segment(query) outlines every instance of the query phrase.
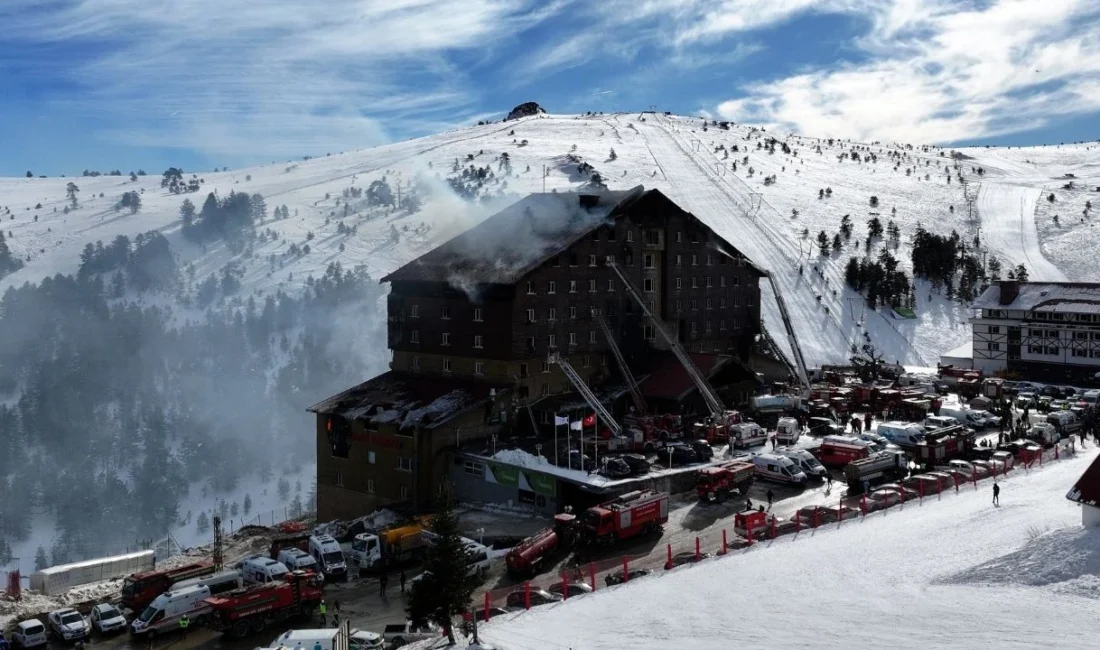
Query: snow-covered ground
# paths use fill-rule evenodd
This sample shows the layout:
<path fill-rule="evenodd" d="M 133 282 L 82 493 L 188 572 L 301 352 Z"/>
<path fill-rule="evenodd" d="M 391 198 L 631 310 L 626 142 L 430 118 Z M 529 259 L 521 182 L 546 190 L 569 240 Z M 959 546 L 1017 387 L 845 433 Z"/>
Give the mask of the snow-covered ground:
<path fill-rule="evenodd" d="M 1038 195 L 1067 173 L 1076 173 L 1083 189 L 1098 172 L 1099 148 L 1083 145 L 1014 149 L 968 148 L 952 183 L 947 181 L 952 160 L 944 149 L 896 144 L 864 144 L 769 133 L 738 124 L 725 131 L 694 118 L 657 115 L 618 114 L 599 116 L 547 116 L 473 127 L 372 149 L 224 172 L 201 173 L 202 191 L 186 197 L 161 189 L 158 169 L 132 183 L 128 177 L 0 179 L 0 211 L 10 247 L 28 266 L 0 281 L 3 287 L 77 269 L 79 251 L 87 243 L 157 228 L 166 235 L 183 262 L 194 262 L 199 280 L 235 258 L 220 244 L 202 248 L 181 239 L 178 208 L 185 197 L 200 205 L 208 191 L 263 193 L 269 210 L 287 204 L 291 218 L 260 224 L 279 236 L 256 244 L 253 257 L 244 261 L 243 292 L 300 289 L 310 275 L 319 276 L 330 262 L 365 265 L 378 278 L 484 218 L 505 201 L 536 191 L 576 189 L 588 179 L 564 159 L 570 152 L 593 165 L 613 190 L 643 184 L 666 192 L 774 275 L 785 298 L 810 365 L 846 360 L 851 342 L 862 341 L 864 329 L 888 359 L 927 366 L 968 337 L 965 309 L 921 288 L 916 322 L 865 310 L 861 297 L 843 287 L 843 267 L 849 255 L 865 253 L 866 223 L 873 215 L 897 223 L 903 235 L 896 256 L 909 268 L 907 247 L 918 223 L 935 233 L 956 230 L 970 239 L 980 222 L 969 223 L 959 171 L 976 187 L 982 231 L 993 253 L 1008 261 L 1027 264 L 1036 278 L 1100 277 L 1097 260 L 1079 253 L 1043 224 L 1049 204 Z M 425 206 L 412 214 L 358 206 L 345 218 L 342 191 L 384 178 L 394 187 L 419 177 L 430 190 Z M 508 181 L 503 197 L 486 205 L 468 205 L 453 196 L 444 181 L 455 165 L 489 166 Z M 842 216 L 849 215 L 856 231 L 840 252 L 824 259 L 809 249 L 818 232 L 837 233 Z M 770 287 L 765 286 L 764 319 L 783 346 L 786 342 Z M 112 209 L 122 191 L 143 190 L 143 211 L 134 215 Z M 71 179 L 80 187 L 79 208 L 64 215 L 65 185 Z M 790 147 L 789 154 L 756 147 L 773 136 Z M 310 254 L 285 255 L 291 243 L 310 243 Z M 511 156 L 512 175 L 499 170 L 500 153 Z M 1045 261 L 1039 244 L 1049 239 L 1051 261 Z M 391 240 L 391 226 L 401 231 L 398 243 Z M 357 233 L 338 233 L 340 221 Z M 1039 202 L 1038 235 L 1033 224 Z M 885 244 L 872 242 L 873 255 Z M 982 165 L 982 177 L 970 169 Z M 277 256 L 274 271 L 267 258 Z"/>
<path fill-rule="evenodd" d="M 1018 471 L 1002 482 L 1001 507 L 991 506 L 991 484 L 891 509 L 859 521 L 824 527 L 811 535 L 787 536 L 726 557 L 709 560 L 522 614 L 495 619 L 479 629 L 483 639 L 502 649 L 633 650 L 640 647 L 717 648 L 725 646 L 803 648 L 889 647 L 894 648 L 969 647 L 1029 648 L 1040 647 L 1091 648 L 1100 630 L 1100 529 L 1082 530 L 1079 507 L 1065 499 L 1065 494 L 1098 452 L 1094 449 L 1027 474 Z"/>

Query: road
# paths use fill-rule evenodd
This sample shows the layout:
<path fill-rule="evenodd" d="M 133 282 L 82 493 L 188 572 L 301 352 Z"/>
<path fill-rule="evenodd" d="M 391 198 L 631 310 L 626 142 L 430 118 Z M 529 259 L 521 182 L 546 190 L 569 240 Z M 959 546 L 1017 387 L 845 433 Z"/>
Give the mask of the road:
<path fill-rule="evenodd" d="M 1040 187 L 985 180 L 982 184 L 978 196 L 977 205 L 982 225 L 982 237 L 984 245 L 997 252 L 1004 264 L 1004 273 L 1020 263 L 1028 269 L 1030 281 L 1063 282 L 1067 280 L 1066 275 L 1042 254 L 1034 218 L 1035 205 L 1041 194 Z"/>

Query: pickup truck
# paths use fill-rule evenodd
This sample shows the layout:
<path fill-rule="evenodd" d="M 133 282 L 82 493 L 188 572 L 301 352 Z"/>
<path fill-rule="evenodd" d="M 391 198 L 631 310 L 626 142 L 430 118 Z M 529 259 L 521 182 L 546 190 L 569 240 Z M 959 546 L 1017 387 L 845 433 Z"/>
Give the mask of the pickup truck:
<path fill-rule="evenodd" d="M 397 648 L 415 642 L 440 637 L 442 633 L 438 625 L 430 622 L 424 625 L 417 625 L 410 621 L 403 624 L 390 624 L 385 626 L 383 633 L 383 641 L 389 647 Z"/>

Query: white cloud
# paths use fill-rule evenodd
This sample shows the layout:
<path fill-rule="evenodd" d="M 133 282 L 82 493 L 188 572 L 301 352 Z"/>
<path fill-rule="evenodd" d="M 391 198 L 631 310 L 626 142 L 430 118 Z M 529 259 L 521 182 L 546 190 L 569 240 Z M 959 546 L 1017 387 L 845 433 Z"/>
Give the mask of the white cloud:
<path fill-rule="evenodd" d="M 193 148 L 211 154 L 290 155 L 371 145 L 384 140 L 383 120 L 449 121 L 472 113 L 473 96 L 467 77 L 450 62 L 450 54 L 486 48 L 548 17 L 547 6 L 537 0 L 326 0 L 322 1 L 190 0 L 169 4 L 136 0 L 74 0 L 70 1 L 4 0 L 0 5 L 0 49 L 42 44 L 96 54 L 73 60 L 68 74 L 81 90 L 63 104 L 108 116 L 110 122 L 133 125 L 103 133 L 137 145 Z"/>
<path fill-rule="evenodd" d="M 719 103 L 716 113 L 736 121 L 758 121 L 816 136 L 918 142 L 948 142 L 1033 129 L 1055 117 L 1100 111 L 1100 95 L 1095 92 L 1100 74 L 1100 46 L 1095 37 L 1099 26 L 1096 2 L 1087 0 L 1002 0 L 981 6 L 923 0 L 898 0 L 878 3 L 870 10 L 870 32 L 858 41 L 868 56 L 866 62 L 814 69 L 770 82 L 747 84 L 744 97 Z"/>

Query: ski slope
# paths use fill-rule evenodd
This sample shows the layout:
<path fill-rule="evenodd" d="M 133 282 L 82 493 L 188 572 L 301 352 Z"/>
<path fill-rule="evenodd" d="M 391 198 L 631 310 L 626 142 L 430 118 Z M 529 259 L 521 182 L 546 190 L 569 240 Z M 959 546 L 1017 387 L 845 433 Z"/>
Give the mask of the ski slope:
<path fill-rule="evenodd" d="M 1079 506 L 1064 499 L 1067 491 L 1097 454 L 1094 446 L 1089 452 L 1026 474 L 1018 470 L 1002 482 L 1001 507 L 991 506 L 991 483 L 895 508 L 865 518 L 755 545 L 749 550 L 683 567 L 519 615 L 499 617 L 481 627 L 478 634 L 496 648 L 510 650 L 630 650 L 653 647 L 705 650 L 727 647 L 768 648 L 1034 648 L 1039 647 L 1092 648 L 1100 631 L 1100 529 L 1082 529 Z"/>
<path fill-rule="evenodd" d="M 966 310 L 918 281 L 917 320 L 898 319 L 887 310 L 868 310 L 862 297 L 844 287 L 843 269 L 849 255 L 877 255 L 888 244 L 879 240 L 864 246 L 870 217 L 897 223 L 903 236 L 895 254 L 904 269 L 910 267 L 908 247 L 917 224 L 937 233 L 955 230 L 968 239 L 978 233 L 978 221 L 967 221 L 964 188 L 947 173 L 952 162 L 947 150 L 897 143 L 863 144 L 768 132 L 741 124 L 722 129 L 695 118 L 647 114 L 541 116 L 467 128 L 370 149 L 229 171 L 198 173 L 203 182 L 199 193 L 175 196 L 160 187 L 160 169 L 131 183 L 128 177 L 0 178 L 0 217 L 11 251 L 27 263 L 23 269 L 0 280 L 0 289 L 57 273 L 75 273 L 84 245 L 156 229 L 167 236 L 183 267 L 193 264 L 194 283 L 234 262 L 244 268 L 242 294 L 300 290 L 332 262 L 364 266 L 379 278 L 529 192 L 577 190 L 589 180 L 567 156 L 574 156 L 594 166 L 612 190 L 640 185 L 664 191 L 771 273 L 786 302 L 807 366 L 847 361 L 851 348 L 870 340 L 889 361 L 926 366 L 970 336 Z M 1100 277 L 1100 265 L 1046 225 L 1042 190 L 1066 173 L 1097 174 L 1097 150 L 1084 145 L 1022 149 L 969 149 L 958 173 L 981 185 L 978 204 L 982 234 L 992 255 L 1029 266 L 1035 278 Z M 265 221 L 258 228 L 271 236 L 236 255 L 217 242 L 200 247 L 180 237 L 179 205 L 187 197 L 200 207 L 208 191 L 223 196 L 232 191 L 263 194 L 270 211 L 286 204 L 291 218 Z M 385 178 L 395 189 L 419 183 L 424 204 L 414 212 L 358 205 L 345 218 L 342 191 Z M 455 167 L 488 166 L 496 176 L 475 203 L 457 198 L 446 183 Z M 856 231 L 839 252 L 822 257 L 813 243 L 819 231 L 835 234 L 847 214 Z M 770 287 L 762 286 L 764 323 L 780 346 L 790 346 Z M 140 190 L 144 208 L 136 215 L 112 209 L 122 192 Z M 79 207 L 65 215 L 65 185 L 72 179 L 80 188 Z M 790 150 L 770 153 L 764 143 L 773 136 Z M 1078 240 L 1095 233 L 1081 225 L 1069 236 Z M 510 154 L 512 174 L 500 169 L 500 154 Z M 290 255 L 290 244 L 311 247 L 308 254 Z M 1043 255 L 1048 239 L 1060 245 L 1051 258 Z M 984 165 L 986 172 L 981 178 L 966 166 Z M 1083 205 L 1083 194 L 1065 199 Z M 339 223 L 357 231 L 343 233 Z"/>

